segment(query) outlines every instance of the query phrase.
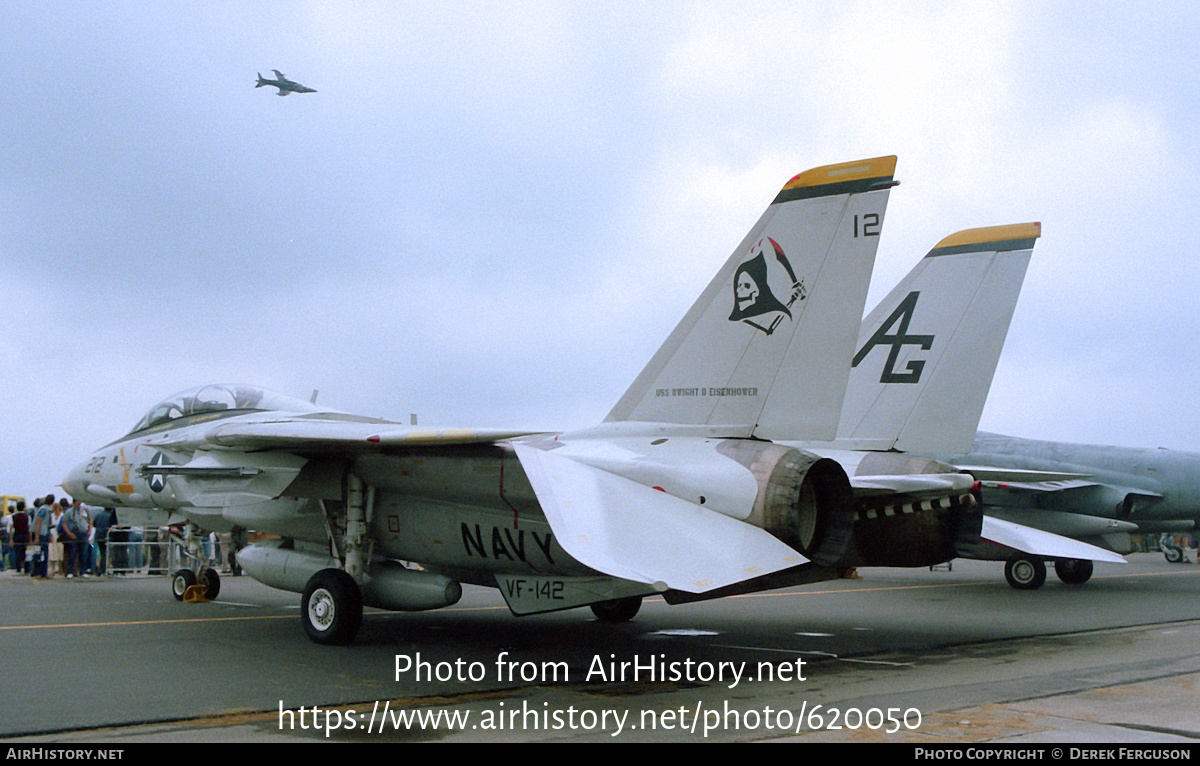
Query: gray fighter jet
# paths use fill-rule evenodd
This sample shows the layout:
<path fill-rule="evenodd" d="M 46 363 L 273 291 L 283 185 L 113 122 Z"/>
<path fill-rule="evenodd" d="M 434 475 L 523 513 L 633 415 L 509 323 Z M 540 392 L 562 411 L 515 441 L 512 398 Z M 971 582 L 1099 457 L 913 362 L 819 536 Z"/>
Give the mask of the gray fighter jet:
<path fill-rule="evenodd" d="M 513 614 L 524 615 L 588 606 L 604 621 L 631 620 L 648 594 L 679 603 L 835 578 L 856 566 L 926 566 L 954 558 L 958 545 L 980 538 L 978 514 L 971 514 L 973 478 L 954 469 L 883 458 L 868 471 L 861 454 L 839 461 L 806 446 L 835 438 L 896 159 L 882 157 L 809 170 L 790 179 L 617 404 L 599 425 L 574 432 L 417 428 L 336 411 L 250 386 L 214 385 L 187 390 L 154 406 L 128 434 L 99 449 L 61 483 L 74 498 L 107 505 L 162 509 L 186 517 L 188 548 L 196 550 L 195 529 L 267 532 L 279 537 L 240 548 L 237 559 L 247 573 L 270 586 L 302 594 L 300 613 L 305 632 L 317 643 L 347 643 L 358 630 L 364 604 L 402 612 L 453 605 L 467 583 L 498 588 Z M 1014 534 L 1039 537 L 1038 556 L 1081 558 L 1089 546 L 1006 523 L 990 540 Z M 171 578 L 175 598 L 186 599 L 194 587 L 212 597 L 220 589 L 217 574 L 198 556 L 200 569 L 178 569 Z M 968 251 L 1029 251 L 1034 234 L 977 232 L 965 238 Z M 926 265 L 969 266 L 975 258 L 954 256 L 943 246 Z M 908 345 L 906 320 L 894 344 Z"/>
<path fill-rule="evenodd" d="M 1160 449 L 1134 448 L 1041 441 L 978 432 L 969 453 L 941 458 L 982 481 L 982 497 L 987 515 L 1089 542 L 1120 553 L 1132 551 L 1131 533 L 1185 532 L 1196 529 L 1200 520 L 1200 454 Z M 1009 560 L 1005 573 L 1012 587 L 1034 590 L 1045 581 L 1045 563 L 1034 557 L 1022 560 Z M 1077 566 L 1054 566 L 1063 582 L 1085 582 L 1091 574 L 1090 561 Z M 1163 551 L 1169 561 L 1182 561 L 1181 549 L 1168 545 Z M 1025 480 L 1012 480 L 1016 471 L 1029 472 Z M 983 550 L 977 558 L 998 558 Z"/>
<path fill-rule="evenodd" d="M 834 437 L 896 160 L 884 157 L 807 170 L 790 180 L 601 425 L 567 433 L 418 428 L 337 412 L 250 386 L 216 385 L 187 390 L 154 406 L 128 434 L 101 448 L 64 478 L 63 487 L 86 502 L 167 510 L 188 518 L 188 549 L 195 548 L 195 530 L 259 530 L 282 538 L 243 547 L 236 555 L 245 572 L 268 585 L 303 594 L 300 611 L 305 631 L 317 643 L 346 643 L 357 633 L 364 605 L 406 612 L 455 604 L 465 583 L 497 587 L 513 612 L 522 615 L 587 606 L 602 620 L 630 620 L 646 595 L 659 594 L 674 603 L 839 577 L 847 567 L 889 562 L 897 551 L 920 567 L 954 557 L 953 543 L 973 479 L 959 474 L 936 476 L 849 476 L 837 462 L 774 440 L 785 438 L 826 440 Z M 860 485 L 873 503 L 940 502 L 915 516 L 928 523 L 893 529 L 883 518 L 856 519 Z M 187 598 L 194 587 L 212 596 L 220 589 L 217 574 L 200 559 L 199 570 L 180 569 L 171 577 L 175 598 Z"/>
<path fill-rule="evenodd" d="M 278 96 L 287 96 L 290 92 L 305 93 L 314 93 L 318 91 L 287 79 L 285 75 L 278 70 L 272 70 L 276 76 L 277 80 L 271 80 L 264 78 L 259 72 L 256 87 L 269 86 L 278 87 Z"/>

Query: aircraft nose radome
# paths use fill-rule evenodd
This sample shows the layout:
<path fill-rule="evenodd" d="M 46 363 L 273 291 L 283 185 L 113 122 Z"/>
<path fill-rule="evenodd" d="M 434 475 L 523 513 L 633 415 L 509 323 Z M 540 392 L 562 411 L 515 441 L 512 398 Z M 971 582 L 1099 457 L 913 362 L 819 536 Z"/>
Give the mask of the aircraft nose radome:
<path fill-rule="evenodd" d="M 84 464 L 80 464 L 72 469 L 64 478 L 60 484 L 61 488 L 71 497 L 82 496 L 85 492 L 86 484 L 83 480 L 83 474 Z"/>

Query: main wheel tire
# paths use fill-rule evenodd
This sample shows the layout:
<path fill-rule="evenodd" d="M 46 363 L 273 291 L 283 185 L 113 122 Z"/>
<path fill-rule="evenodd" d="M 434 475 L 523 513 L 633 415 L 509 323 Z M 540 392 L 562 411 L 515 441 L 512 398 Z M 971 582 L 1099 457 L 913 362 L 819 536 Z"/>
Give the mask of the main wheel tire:
<path fill-rule="evenodd" d="M 193 570 L 187 568 L 183 568 L 176 571 L 173 575 L 171 581 L 171 587 L 172 593 L 177 601 L 182 601 L 187 588 L 197 583 L 197 577 Z"/>
<path fill-rule="evenodd" d="M 205 598 L 208 600 L 215 600 L 220 591 L 221 584 L 219 574 L 215 569 L 209 568 L 204 573 L 205 587 L 206 585 Z"/>
<path fill-rule="evenodd" d="M 1062 582 L 1074 585 L 1082 584 L 1088 581 L 1093 574 L 1094 566 L 1092 561 L 1084 559 L 1069 559 L 1065 560 L 1056 560 L 1054 567 L 1056 574 Z"/>
<path fill-rule="evenodd" d="M 1041 587 L 1045 581 L 1047 573 L 1045 564 L 1040 558 L 1016 556 L 1008 560 L 1005 566 L 1005 577 L 1011 587 L 1020 590 L 1035 590 Z"/>
<path fill-rule="evenodd" d="M 1181 548 L 1170 546 L 1163 548 L 1164 557 L 1168 563 L 1179 563 L 1183 561 L 1183 552 Z"/>
<path fill-rule="evenodd" d="M 614 623 L 630 621 L 638 612 L 642 603 L 642 596 L 634 596 L 590 604 L 591 611 L 600 621 Z"/>
<path fill-rule="evenodd" d="M 313 642 L 320 644 L 341 645 L 349 643 L 354 639 L 361 624 L 362 612 L 361 592 L 357 584 L 346 572 L 336 569 L 323 569 L 310 578 L 304 591 L 301 606 L 301 618 L 305 631 Z"/>

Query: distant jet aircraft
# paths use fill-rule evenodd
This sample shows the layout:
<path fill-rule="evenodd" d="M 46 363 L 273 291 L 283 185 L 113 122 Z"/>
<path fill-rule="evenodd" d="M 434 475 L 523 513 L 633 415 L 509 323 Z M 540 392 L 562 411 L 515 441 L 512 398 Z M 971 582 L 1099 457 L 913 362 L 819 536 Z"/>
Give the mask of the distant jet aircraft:
<path fill-rule="evenodd" d="M 318 91 L 287 79 L 284 74 L 277 70 L 272 70 L 276 76 L 276 80 L 265 79 L 259 72 L 256 88 L 264 86 L 273 86 L 278 88 L 278 96 L 287 96 L 290 92 L 305 93 L 313 93 Z"/>
<path fill-rule="evenodd" d="M 191 547 L 197 544 L 191 529 L 263 531 L 284 538 L 243 547 L 237 559 L 245 571 L 270 586 L 301 593 L 301 620 L 307 635 L 317 643 L 347 643 L 359 629 L 363 604 L 398 611 L 433 609 L 456 603 L 463 582 L 498 588 L 513 614 L 524 615 L 587 606 L 603 621 L 628 621 L 648 594 L 677 603 L 836 578 L 849 566 L 924 566 L 949 560 L 962 545 L 978 541 L 979 513 L 970 511 L 973 478 L 925 459 L 916 470 L 894 461 L 868 476 L 859 457 L 850 477 L 841 464 L 802 445 L 835 436 L 896 159 L 883 157 L 807 170 L 789 181 L 602 423 L 581 431 L 558 433 L 415 427 L 341 413 L 248 386 L 213 385 L 185 391 L 153 407 L 129 434 L 103 447 L 64 479 L 63 488 L 86 502 L 163 508 L 187 516 Z M 171 578 L 176 598 L 197 582 L 214 594 L 220 585 L 215 571 L 201 563 L 201 570 L 180 569 Z"/>
<path fill-rule="evenodd" d="M 1077 444 L 1032 440 L 979 432 L 968 452 L 941 458 L 978 478 L 983 484 L 982 498 L 987 515 L 1082 540 L 1125 554 L 1132 549 L 1131 533 L 1188 532 L 1200 526 L 1200 454 L 1168 450 Z M 1012 559 L 985 548 L 975 557 L 1007 559 L 1006 576 L 1013 588 L 1037 589 L 1046 578 L 1045 562 L 1038 557 Z M 1091 576 L 1090 562 L 1074 565 L 1055 562 L 1055 572 L 1064 582 L 1081 583 Z M 1168 547 L 1163 550 L 1169 562 L 1182 560 L 1180 548 Z"/>

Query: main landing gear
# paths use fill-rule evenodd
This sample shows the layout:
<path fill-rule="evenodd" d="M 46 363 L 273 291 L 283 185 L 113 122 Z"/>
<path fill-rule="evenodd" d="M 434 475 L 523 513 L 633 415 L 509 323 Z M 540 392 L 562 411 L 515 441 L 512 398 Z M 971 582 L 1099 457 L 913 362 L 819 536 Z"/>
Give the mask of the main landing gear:
<path fill-rule="evenodd" d="M 1014 555 L 1005 563 L 1005 577 L 1010 586 L 1019 590 L 1036 590 L 1044 584 L 1047 574 L 1046 562 L 1039 557 L 1024 555 Z M 1054 562 L 1054 571 L 1062 582 L 1072 585 L 1082 584 L 1088 581 L 1093 573 L 1094 566 L 1092 561 L 1084 559 L 1061 559 Z"/>
<path fill-rule="evenodd" d="M 306 633 L 312 641 L 319 644 L 342 645 L 350 643 L 355 637 L 361 625 L 363 610 L 362 595 L 360 584 L 370 555 L 366 534 L 368 520 L 373 508 L 375 490 L 366 487 L 356 475 L 348 473 L 346 477 L 344 532 L 339 536 L 333 532 L 340 521 L 327 511 L 327 527 L 334 548 L 345 569 L 323 568 L 310 577 L 303 592 L 301 604 L 301 620 Z"/>
<path fill-rule="evenodd" d="M 1069 584 L 1082 584 L 1089 580 L 1093 573 L 1094 566 L 1092 561 L 1083 559 L 1068 559 L 1055 561 L 1055 572 L 1062 582 Z"/>
<path fill-rule="evenodd" d="M 360 627 L 363 611 L 361 592 L 353 578 L 343 570 L 328 568 L 319 571 L 310 578 L 303 593 L 301 607 L 301 620 L 306 633 L 312 641 L 319 644 L 344 645 L 352 641 Z"/>
<path fill-rule="evenodd" d="M 593 613 L 600 621 L 614 623 L 631 621 L 638 612 L 642 603 L 642 596 L 632 596 L 591 604 L 590 607 Z"/>
<path fill-rule="evenodd" d="M 1005 563 L 1005 577 L 1010 586 L 1019 590 L 1034 590 L 1040 588 L 1045 582 L 1047 572 L 1044 560 L 1034 557 L 1014 556 Z"/>

